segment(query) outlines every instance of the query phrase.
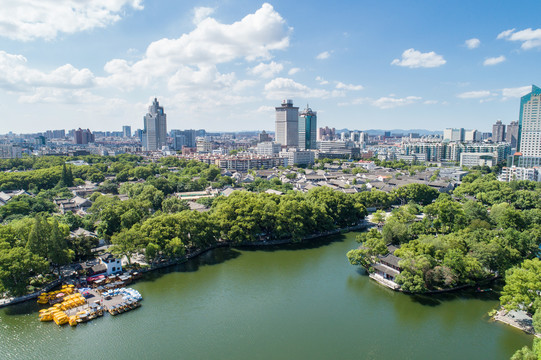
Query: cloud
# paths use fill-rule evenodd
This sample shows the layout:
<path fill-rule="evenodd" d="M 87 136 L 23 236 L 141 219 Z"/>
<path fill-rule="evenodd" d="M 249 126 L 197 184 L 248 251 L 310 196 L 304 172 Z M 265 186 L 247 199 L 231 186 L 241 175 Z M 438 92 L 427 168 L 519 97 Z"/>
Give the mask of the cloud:
<path fill-rule="evenodd" d="M 509 98 L 517 98 L 523 96 L 531 91 L 531 86 L 521 86 L 523 87 L 507 88 L 492 90 L 482 90 L 466 92 L 457 95 L 458 98 L 467 99 L 480 99 L 480 102 L 485 102 L 494 100 L 501 95 L 501 100 L 505 101 Z"/>
<path fill-rule="evenodd" d="M 47 40 L 51 40 L 57 37 L 59 33 L 71 34 L 96 28 L 103 28 L 120 20 L 128 9 L 139 10 L 143 9 L 142 0 L 26 0 L 12 1 L 6 0 L 1 3 L 2 10 L 0 14 L 0 36 L 15 40 L 29 41 L 40 38 Z"/>
<path fill-rule="evenodd" d="M 321 60 L 328 59 L 330 57 L 331 53 L 332 52 L 326 51 L 319 53 L 316 57 L 316 59 Z"/>
<path fill-rule="evenodd" d="M 503 98 L 505 99 L 508 98 L 516 98 L 521 97 L 525 95 L 531 91 L 531 86 L 521 86 L 523 87 L 509 88 L 505 88 L 501 89 Z"/>
<path fill-rule="evenodd" d="M 264 78 L 270 78 L 274 76 L 283 70 L 283 65 L 279 63 L 273 61 L 267 64 L 263 63 L 259 64 L 253 68 L 250 69 L 249 72 L 254 75 L 263 77 Z"/>
<path fill-rule="evenodd" d="M 517 41 L 522 42 L 521 47 L 522 49 L 527 50 L 538 47 L 541 47 L 541 29 L 537 29 L 533 30 L 530 28 L 515 32 L 515 29 L 506 30 L 500 33 L 497 37 L 497 39 L 504 39 L 510 41 Z"/>
<path fill-rule="evenodd" d="M 386 97 L 382 97 L 378 99 L 372 101 L 372 105 L 380 108 L 381 109 L 388 109 L 412 104 L 421 100 L 421 97 L 413 96 L 409 96 L 404 98 Z"/>
<path fill-rule="evenodd" d="M 194 14 L 193 23 L 197 25 L 198 24 L 202 21 L 207 18 L 214 13 L 215 9 L 214 8 L 206 7 L 198 7 L 194 9 Z"/>
<path fill-rule="evenodd" d="M 325 85 L 329 84 L 329 81 L 326 80 L 319 76 L 318 76 L 314 79 L 319 82 L 320 85 Z"/>
<path fill-rule="evenodd" d="M 270 106 L 265 105 L 261 106 L 255 111 L 260 112 L 266 113 L 273 112 L 275 111 L 275 107 L 271 106 Z"/>
<path fill-rule="evenodd" d="M 248 61 L 271 59 L 271 51 L 286 49 L 289 45 L 289 35 L 290 29 L 286 26 L 285 21 L 273 8 L 270 4 L 266 3 L 254 13 L 247 15 L 242 19 L 232 24 L 221 24 L 211 17 L 207 17 L 197 24 L 194 30 L 175 39 L 169 39 L 165 38 L 151 43 L 147 48 L 144 57 L 133 64 L 123 59 L 114 59 L 108 62 L 104 68 L 109 75 L 99 81 L 105 85 L 116 86 L 123 89 L 138 86 L 146 86 L 160 78 L 166 78 L 179 71 L 184 71 L 186 66 L 205 68 L 243 58 Z"/>
<path fill-rule="evenodd" d="M 200 90 L 208 90 L 213 89 L 215 90 L 227 88 L 233 86 L 235 82 L 235 73 L 223 74 L 219 73 L 216 67 L 212 65 L 207 65 L 195 68 L 187 66 L 183 66 L 168 80 L 168 88 L 173 91 L 190 89 L 192 88 L 196 88 Z"/>
<path fill-rule="evenodd" d="M 465 41 L 465 44 L 468 49 L 475 49 L 479 47 L 481 42 L 480 41 L 480 40 L 476 38 L 472 38 Z"/>
<path fill-rule="evenodd" d="M 402 60 L 394 59 L 390 64 L 394 65 L 412 68 L 429 68 L 438 67 L 444 65 L 446 62 L 442 56 L 437 54 L 433 52 L 422 53 L 412 48 L 404 51 L 402 55 Z"/>
<path fill-rule="evenodd" d="M 35 87 L 79 88 L 86 88 L 94 86 L 95 80 L 93 73 L 88 69 L 77 69 L 70 64 L 66 64 L 55 69 L 49 72 L 44 72 L 27 66 L 27 60 L 24 56 L 11 54 L 4 51 L 0 51 L 0 87 L 10 90 L 23 90 Z"/>
<path fill-rule="evenodd" d="M 465 99 L 474 99 L 485 98 L 497 95 L 488 90 L 480 90 L 478 91 L 471 91 L 462 93 L 457 95 L 458 98 Z"/>
<path fill-rule="evenodd" d="M 337 82 L 336 88 L 339 89 L 345 90 L 356 91 L 362 90 L 365 88 L 361 85 L 357 85 L 347 84 L 341 82 Z"/>
<path fill-rule="evenodd" d="M 505 56 L 502 55 L 498 57 L 493 57 L 485 59 L 485 60 L 483 63 L 484 66 L 490 66 L 498 64 L 503 62 L 506 60 Z"/>
<path fill-rule="evenodd" d="M 293 75 L 299 72 L 300 70 L 301 72 L 301 69 L 297 67 L 293 67 L 295 68 L 291 68 L 288 72 L 288 75 Z"/>
<path fill-rule="evenodd" d="M 19 96 L 18 102 L 25 104 L 43 103 L 60 104 L 88 104 L 101 102 L 106 100 L 102 97 L 94 94 L 85 89 L 80 89 L 72 90 L 56 88 L 38 88 L 32 93 Z"/>
<path fill-rule="evenodd" d="M 338 92 L 331 92 L 321 89 L 315 89 L 296 82 L 292 79 L 279 77 L 272 80 L 264 86 L 264 90 L 268 99 L 278 99 L 299 97 L 306 98 L 315 98 L 336 97 L 344 95 Z"/>
<path fill-rule="evenodd" d="M 352 104 L 368 104 L 381 109 L 389 109 L 413 104 L 419 102 L 423 98 L 416 96 L 409 96 L 401 98 L 397 98 L 396 96 L 392 94 L 386 97 L 381 97 L 376 99 L 370 98 L 358 98 L 353 100 Z M 341 105 L 347 105 L 342 103 Z"/>

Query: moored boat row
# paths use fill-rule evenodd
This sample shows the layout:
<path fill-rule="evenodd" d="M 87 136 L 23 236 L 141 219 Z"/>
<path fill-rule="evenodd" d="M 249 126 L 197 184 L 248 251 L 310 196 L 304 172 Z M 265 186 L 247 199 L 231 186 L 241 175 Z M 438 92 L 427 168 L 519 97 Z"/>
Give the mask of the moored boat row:
<path fill-rule="evenodd" d="M 126 288 L 112 289 L 101 293 L 95 290 L 84 288 L 73 294 L 73 290 L 67 295 L 59 290 L 43 296 L 44 300 L 50 297 L 56 299 L 60 298 L 60 302 L 55 304 L 47 309 L 43 309 L 39 311 L 39 317 L 41 321 L 53 321 L 58 325 L 63 325 L 68 323 L 72 326 L 89 321 L 101 316 L 107 311 L 112 315 L 116 315 L 136 308 L 141 306 L 140 302 L 142 298 L 141 294 L 136 290 L 131 288 Z M 63 287 L 62 290 L 69 289 L 74 289 L 71 287 Z"/>

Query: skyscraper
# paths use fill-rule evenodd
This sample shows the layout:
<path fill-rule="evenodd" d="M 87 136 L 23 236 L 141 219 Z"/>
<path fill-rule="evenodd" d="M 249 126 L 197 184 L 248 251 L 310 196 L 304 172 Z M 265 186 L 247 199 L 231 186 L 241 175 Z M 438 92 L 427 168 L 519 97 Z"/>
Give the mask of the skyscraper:
<path fill-rule="evenodd" d="M 529 167 L 541 165 L 541 88 L 532 84 L 532 91 L 521 98 L 519 118 L 518 129 L 518 145 L 517 152 L 520 152 L 519 166 Z"/>
<path fill-rule="evenodd" d="M 131 137 L 131 126 L 124 126 L 122 127 L 123 137 L 125 137 L 126 138 Z"/>
<path fill-rule="evenodd" d="M 166 115 L 163 108 L 155 98 L 153 102 L 149 107 L 148 112 L 144 117 L 143 147 L 147 151 L 159 150 L 166 145 L 166 136 L 167 132 Z"/>
<path fill-rule="evenodd" d="M 492 141 L 495 142 L 504 142 L 505 140 L 505 126 L 506 125 L 502 124 L 501 120 L 498 120 L 493 126 L 492 137 Z"/>
<path fill-rule="evenodd" d="M 299 116 L 298 128 L 299 130 L 299 139 L 298 144 L 301 149 L 316 149 L 317 123 L 317 112 L 312 111 L 312 109 L 307 106 L 306 109 L 301 112 Z"/>
<path fill-rule="evenodd" d="M 292 100 L 282 100 L 281 107 L 276 107 L 276 120 L 275 124 L 276 128 L 275 141 L 285 146 L 298 146 L 299 136 L 298 126 L 299 116 L 298 107 L 294 107 Z"/>
<path fill-rule="evenodd" d="M 506 142 L 508 142 L 511 144 L 511 148 L 516 148 L 517 146 L 518 134 L 519 124 L 518 126 L 518 121 L 511 121 L 509 125 L 507 125 L 506 134 Z"/>

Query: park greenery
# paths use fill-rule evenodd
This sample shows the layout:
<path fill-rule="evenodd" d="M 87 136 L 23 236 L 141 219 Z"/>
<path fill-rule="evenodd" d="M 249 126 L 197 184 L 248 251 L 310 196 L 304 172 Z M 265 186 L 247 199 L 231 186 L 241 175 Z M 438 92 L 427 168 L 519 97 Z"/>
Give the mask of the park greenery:
<path fill-rule="evenodd" d="M 465 285 L 473 285 L 491 278 L 504 275 L 509 269 L 537 256 L 541 239 L 541 187 L 538 183 L 523 181 L 506 183 L 498 181 L 492 174 L 484 175 L 477 172 L 467 176 L 451 195 L 441 193 L 432 203 L 427 196 L 423 203 L 404 197 L 405 205 L 394 209 L 387 217 L 380 212 L 374 214 L 374 220 L 382 230 L 365 232 L 358 238 L 363 245 L 358 249 L 351 251 L 348 255 L 352 263 L 364 265 L 370 270 L 372 264 L 378 261 L 378 255 L 386 255 L 388 243 L 399 247 L 394 254 L 402 259 L 399 264 L 401 271 L 396 280 L 405 292 L 423 292 L 453 288 Z"/>
<path fill-rule="evenodd" d="M 503 277 L 506 282 L 500 302 L 506 310 L 523 309 L 532 314 L 535 330 L 541 333 L 541 298 L 538 291 L 541 287 L 541 261 L 537 258 L 541 241 L 541 184 L 527 181 L 499 182 L 491 169 L 473 170 L 451 194 L 442 194 L 425 184 L 411 184 L 386 192 L 376 190 L 347 194 L 322 186 L 304 193 L 293 191 L 292 185 L 275 178 L 268 180 L 254 176 L 253 181 L 237 184 L 232 176 L 222 176 L 219 167 L 169 156 L 153 162 L 134 155 L 104 156 L 91 155 L 77 158 L 57 157 L 24 157 L 20 159 L 0 160 L 0 190 L 25 190 L 27 194 L 16 196 L 0 209 L 0 291 L 13 295 L 22 295 L 59 275 L 61 266 L 93 257 L 91 249 L 98 245 L 95 237 L 69 235 L 79 227 L 97 233 L 99 237 L 113 244 L 112 252 L 127 257 L 129 262 L 134 254 L 144 254 L 150 264 L 163 260 L 175 260 L 193 252 L 223 243 L 238 245 L 289 239 L 298 241 L 308 236 L 358 224 L 367 214 L 366 208 L 378 208 L 372 220 L 379 226 L 358 236 L 362 246 L 348 253 L 349 262 L 370 269 L 379 257 L 388 253 L 388 245 L 395 245 L 401 271 L 396 280 L 405 291 L 417 293 L 474 285 L 495 277 Z M 67 212 L 61 215 L 53 199 L 73 197 L 69 187 L 98 182 L 96 192 L 89 197 L 93 204 L 83 217 Z M 186 201 L 173 194 L 228 186 L 239 189 L 227 197 L 202 198 L 197 202 L 209 208 L 206 212 L 191 211 Z M 532 348 L 524 347 L 515 354 L 514 359 L 530 359 L 541 353 L 541 344 L 536 340 Z M 381 162 L 378 164 L 413 172 L 425 170 L 423 165 Z M 67 160 L 84 160 L 84 165 L 70 165 Z M 265 193 L 269 189 L 280 191 L 283 195 Z M 320 160 L 315 167 L 323 167 L 328 161 Z M 285 173 L 286 177 L 293 178 L 297 174 Z"/>
<path fill-rule="evenodd" d="M 97 245 L 97 239 L 89 236 L 70 236 L 70 232 L 82 228 L 95 233 L 101 238 L 113 244 L 112 253 L 128 256 L 128 262 L 135 253 L 144 254 L 149 263 L 182 257 L 191 252 L 210 247 L 222 242 L 230 244 L 244 244 L 257 241 L 267 242 L 285 239 L 300 240 L 306 236 L 358 224 L 366 216 L 366 206 L 375 203 L 391 201 L 385 196 L 356 196 L 335 191 L 325 187 L 314 189 L 307 193 L 294 192 L 290 184 L 276 178 L 267 180 L 254 176 L 254 181 L 238 184 L 229 176 L 222 176 L 219 167 L 169 156 L 153 162 L 134 155 L 100 156 L 75 157 L 29 157 L 0 161 L 0 190 L 25 190 L 27 194 L 16 196 L 0 209 L 0 291 L 13 295 L 22 295 L 61 273 L 60 266 L 94 257 L 90 250 Z M 53 200 L 60 198 L 67 199 L 73 197 L 70 186 L 100 184 L 89 198 L 93 204 L 82 217 L 68 211 L 62 215 Z M 240 189 L 227 197 L 203 198 L 197 201 L 210 209 L 205 212 L 191 211 L 186 201 L 173 194 L 177 193 L 206 190 L 209 186 L 213 188 L 233 187 Z M 282 196 L 265 193 L 268 189 L 282 191 Z M 74 160 L 82 160 L 82 164 L 69 164 Z"/>
<path fill-rule="evenodd" d="M 347 255 L 351 263 L 373 271 L 372 265 L 379 261 L 379 257 L 387 255 L 389 244 L 399 248 L 393 253 L 400 258 L 400 273 L 395 280 L 404 291 L 417 293 L 456 288 L 462 286 L 473 286 L 497 277 L 503 277 L 505 282 L 500 301 L 505 310 L 522 309 L 533 315 L 533 324 L 536 332 L 541 334 L 541 262 L 538 257 L 541 240 L 541 184 L 529 181 L 514 181 L 507 183 L 498 181 L 492 172 L 474 171 L 467 175 L 451 194 L 440 194 L 431 202 L 428 196 L 423 203 L 405 197 L 402 206 L 394 208 L 387 216 L 385 211 L 380 210 L 373 214 L 372 220 L 378 227 L 359 235 L 358 240 L 362 245 L 357 249 L 349 251 Z M 541 359 L 541 342 L 536 338 L 532 348 L 525 347 L 517 351 L 512 359 Z M 392 201 L 386 201 L 383 195 L 372 204 L 382 209 L 388 208 Z M 358 196 L 369 196 L 369 193 L 362 193 Z"/>

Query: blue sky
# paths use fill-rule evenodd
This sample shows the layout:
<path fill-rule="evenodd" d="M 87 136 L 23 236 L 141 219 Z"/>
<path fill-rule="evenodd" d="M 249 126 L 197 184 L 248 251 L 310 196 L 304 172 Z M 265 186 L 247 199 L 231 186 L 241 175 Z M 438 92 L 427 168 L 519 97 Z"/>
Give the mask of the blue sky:
<path fill-rule="evenodd" d="M 0 0 L 0 112 L 0 132 L 32 132 L 53 129 L 87 127 L 93 130 L 120 130 L 122 125 L 131 125 L 133 129 L 142 127 L 142 118 L 152 98 L 157 97 L 168 115 L 168 129 L 203 128 L 211 131 L 274 130 L 274 107 L 287 97 L 302 108 L 308 103 L 318 114 L 318 126 L 357 129 L 422 128 L 436 130 L 451 127 L 476 128 L 487 132 L 498 118 L 507 123 L 518 118 L 520 96 L 526 93 L 531 84 L 540 84 L 541 37 L 539 1 L 340 1 L 281 1 L 264 2 L 232 0 L 215 1 L 83 0 Z"/>

